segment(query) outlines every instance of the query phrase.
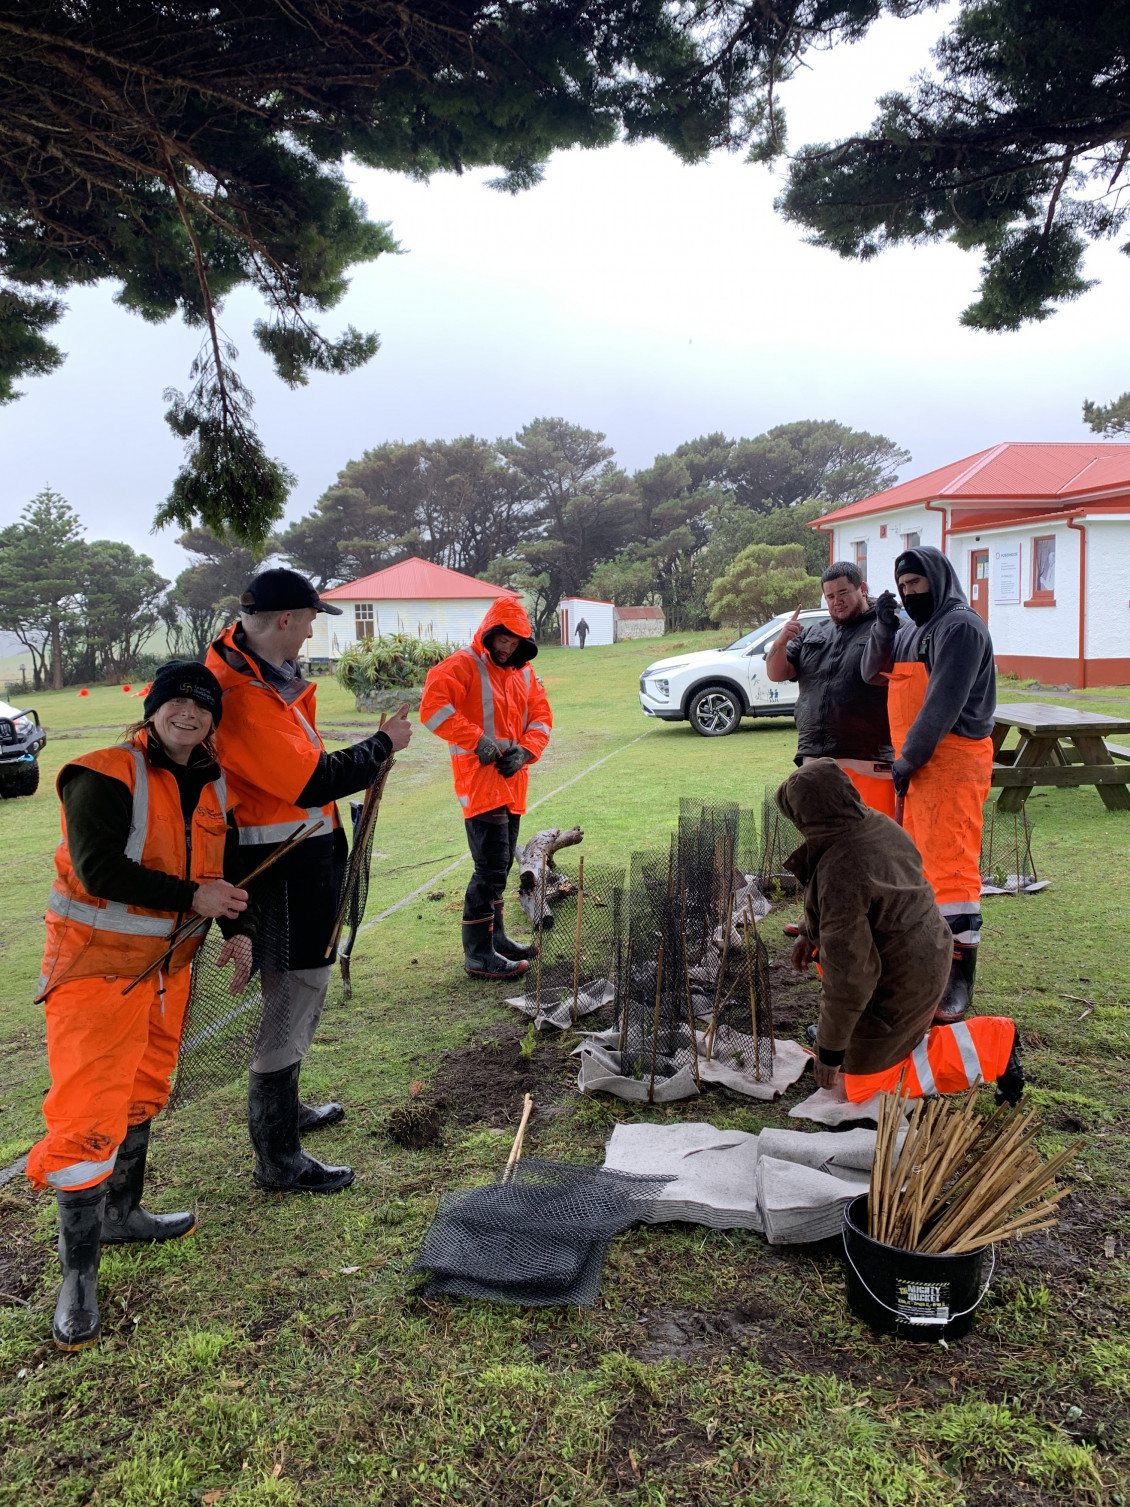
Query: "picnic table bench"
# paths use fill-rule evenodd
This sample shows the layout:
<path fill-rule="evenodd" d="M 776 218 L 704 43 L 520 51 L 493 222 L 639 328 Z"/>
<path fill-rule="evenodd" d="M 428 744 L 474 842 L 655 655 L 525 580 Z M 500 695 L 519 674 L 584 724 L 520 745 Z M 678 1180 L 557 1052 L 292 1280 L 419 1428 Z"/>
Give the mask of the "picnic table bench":
<path fill-rule="evenodd" d="M 1107 736 L 1130 732 L 1130 719 L 1042 703 L 1014 703 L 998 707 L 994 715 L 992 786 L 1002 787 L 996 806 L 1003 811 L 1020 811 L 1034 786 L 1071 786 L 1094 785 L 1108 810 L 1130 810 L 1130 748 L 1106 742 Z M 1020 735 L 1016 748 L 1004 749 L 1005 740 L 1014 728 Z"/>

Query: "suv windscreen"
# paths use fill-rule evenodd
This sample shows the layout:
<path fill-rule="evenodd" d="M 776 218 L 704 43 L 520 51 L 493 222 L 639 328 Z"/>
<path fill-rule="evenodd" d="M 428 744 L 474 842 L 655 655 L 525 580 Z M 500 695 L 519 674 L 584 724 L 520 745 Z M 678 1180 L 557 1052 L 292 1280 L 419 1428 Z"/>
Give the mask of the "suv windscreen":
<path fill-rule="evenodd" d="M 747 651 L 765 641 L 772 636 L 779 625 L 779 621 L 775 619 L 768 624 L 763 625 L 746 634 L 726 647 L 725 652 Z"/>

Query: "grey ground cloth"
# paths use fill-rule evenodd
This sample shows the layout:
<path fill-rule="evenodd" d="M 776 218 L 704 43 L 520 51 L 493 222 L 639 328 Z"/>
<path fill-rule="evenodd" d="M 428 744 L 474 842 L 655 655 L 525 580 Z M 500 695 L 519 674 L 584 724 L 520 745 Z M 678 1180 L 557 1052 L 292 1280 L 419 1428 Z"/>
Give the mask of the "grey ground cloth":
<path fill-rule="evenodd" d="M 758 1083 L 749 1054 L 752 1041 L 739 1035 L 731 1042 L 723 1028 L 716 1035 L 713 1058 L 708 1063 L 704 1056 L 704 1033 L 699 1033 L 699 1077 L 702 1082 L 718 1083 L 761 1101 L 775 1099 L 800 1077 L 811 1059 L 811 1053 L 792 1041 L 777 1040 L 771 1072 Z M 606 1092 L 632 1102 L 649 1102 L 650 1081 L 621 1075 L 616 1030 L 589 1034 L 573 1054 L 581 1059 L 577 1085 L 582 1093 Z M 693 1097 L 699 1092 L 692 1069 L 688 1066 L 666 1080 L 657 1077 L 652 1102 L 667 1103 Z"/>
<path fill-rule="evenodd" d="M 535 1003 L 522 995 L 505 998 L 504 1003 L 531 1018 L 536 1029 L 540 1031 L 552 1028 L 567 1030 L 572 1024 L 573 993 L 571 989 L 565 991 L 555 988 L 552 992 L 548 991 L 541 1001 L 540 1014 Z M 588 981 L 579 986 L 577 1000 L 577 1019 L 591 1014 L 615 998 L 615 986 L 611 981 L 602 978 Z M 537 967 L 536 960 L 530 967 Z"/>
<path fill-rule="evenodd" d="M 764 1234 L 771 1244 L 799 1244 L 825 1239 L 840 1232 L 843 1206 L 868 1186 L 876 1133 L 863 1129 L 838 1134 L 766 1129 L 758 1136 L 738 1131 L 723 1131 L 703 1122 L 669 1126 L 617 1125 L 606 1147 L 606 1167 L 612 1170 L 674 1178 L 656 1196 L 649 1221 L 683 1220 L 716 1229 L 747 1228 Z"/>
<path fill-rule="evenodd" d="M 865 1101 L 858 1103 L 848 1102 L 841 1084 L 832 1090 L 819 1089 L 788 1111 L 789 1117 L 807 1119 L 830 1126 L 868 1122 L 877 1123 L 881 1095 L 877 1094 Z M 910 1112 L 913 1100 L 905 1112 Z"/>
<path fill-rule="evenodd" d="M 982 896 L 1016 895 L 1020 893 L 1032 894 L 1040 892 L 1049 885 L 1051 881 L 1028 880 L 1024 875 L 1009 874 L 1003 877 L 1003 884 L 998 885 L 983 878 L 980 892 Z"/>
<path fill-rule="evenodd" d="M 578 1087 L 582 1093 L 607 1092 L 627 1101 L 663 1103 L 679 1101 L 696 1096 L 699 1092 L 692 1069 L 687 1065 L 668 1078 L 656 1077 L 652 1095 L 650 1077 L 636 1078 L 622 1075 L 618 1049 L 619 1033 L 614 1030 L 590 1034 L 572 1054 L 580 1059 Z"/>
<path fill-rule="evenodd" d="M 749 1056 L 750 1038 L 738 1034 L 732 1039 L 726 1028 L 720 1027 L 716 1033 L 711 1060 L 705 1060 L 705 1033 L 700 1033 L 699 1077 L 703 1082 L 718 1083 L 750 1097 L 762 1100 L 774 1100 L 800 1078 L 812 1059 L 812 1054 L 797 1043 L 786 1039 L 776 1041 L 773 1055 L 771 1075 L 758 1082 Z"/>

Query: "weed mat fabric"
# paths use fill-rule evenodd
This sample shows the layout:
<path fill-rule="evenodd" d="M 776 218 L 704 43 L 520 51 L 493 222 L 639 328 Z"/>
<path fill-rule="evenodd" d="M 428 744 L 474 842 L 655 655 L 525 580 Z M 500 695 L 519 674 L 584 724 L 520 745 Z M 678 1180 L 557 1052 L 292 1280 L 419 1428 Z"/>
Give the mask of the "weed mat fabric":
<path fill-rule="evenodd" d="M 424 1296 L 457 1296 L 536 1307 L 564 1304 L 587 1306 L 595 1302 L 608 1241 L 637 1222 L 655 1222 L 655 1201 L 668 1176 L 634 1175 L 531 1158 L 522 1159 L 491 1185 L 445 1194 L 410 1273 L 429 1273 Z"/>

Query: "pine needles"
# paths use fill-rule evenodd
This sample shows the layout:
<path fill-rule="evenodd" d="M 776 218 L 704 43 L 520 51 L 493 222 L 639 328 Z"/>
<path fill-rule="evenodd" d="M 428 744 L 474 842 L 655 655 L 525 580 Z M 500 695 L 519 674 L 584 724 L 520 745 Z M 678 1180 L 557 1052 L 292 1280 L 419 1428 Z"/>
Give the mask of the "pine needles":
<path fill-rule="evenodd" d="M 900 1141 L 908 1100 L 899 1086 L 897 1093 L 882 1095 L 869 1194 L 869 1234 L 874 1240 L 900 1248 L 934 1254 L 965 1254 L 996 1242 L 1054 1226 L 1054 1209 L 1071 1189 L 1054 1187 L 1055 1178 L 1084 1144 L 1078 1140 L 1045 1162 L 1032 1146 L 1039 1129 L 1037 1112 L 1003 1108 L 983 1122 L 976 1108 L 977 1090 L 953 1097 L 918 1100 Z"/>

